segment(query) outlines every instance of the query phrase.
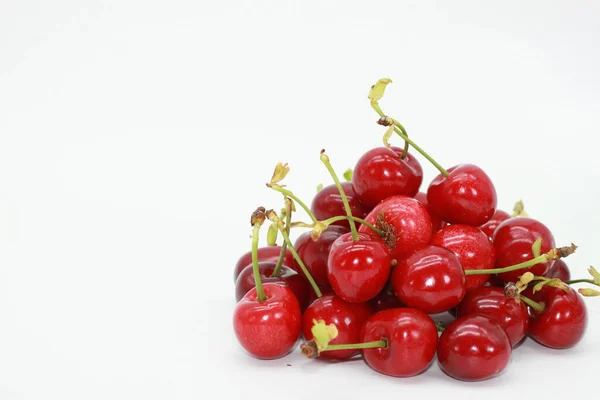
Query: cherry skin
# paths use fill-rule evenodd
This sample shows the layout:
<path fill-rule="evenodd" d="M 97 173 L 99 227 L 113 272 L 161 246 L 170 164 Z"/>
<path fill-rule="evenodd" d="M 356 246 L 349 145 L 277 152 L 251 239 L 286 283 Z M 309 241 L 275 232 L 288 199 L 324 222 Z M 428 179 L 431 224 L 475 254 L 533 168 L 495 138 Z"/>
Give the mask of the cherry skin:
<path fill-rule="evenodd" d="M 435 246 L 426 246 L 406 258 L 401 260 L 394 269 L 391 278 L 393 288 L 400 301 L 410 307 L 416 308 L 429 314 L 445 312 L 458 305 L 466 293 L 466 281 L 463 269 L 456 255 L 446 249 Z"/>
<path fill-rule="evenodd" d="M 540 222 L 534 219 L 526 217 L 517 217 L 511 218 L 501 223 L 496 229 L 492 238 L 496 252 L 496 267 L 501 268 L 524 262 L 534 258 L 532 250 L 532 246 L 539 237 L 542 237 L 541 250 L 542 255 L 555 247 L 554 237 L 548 228 Z M 552 260 L 547 262 L 538 264 L 526 269 L 521 269 L 497 275 L 505 282 L 516 282 L 522 274 L 528 271 L 537 276 L 541 276 L 545 274 L 554 262 Z"/>
<path fill-rule="evenodd" d="M 565 291 L 559 288 L 544 286 L 541 290 L 529 295 L 531 299 L 544 304 L 544 310 L 539 312 L 532 309 L 529 331 L 529 336 L 539 343 L 545 346 L 556 349 L 566 349 L 575 346 L 582 338 L 586 330 L 588 318 L 586 305 L 581 295 L 570 287 Z"/>
<path fill-rule="evenodd" d="M 434 233 L 441 229 L 442 228 L 447 225 L 444 221 L 440 220 L 436 215 L 431 212 L 428 205 L 427 198 L 426 194 L 422 192 L 419 192 L 413 197 L 426 207 L 429 212 L 430 217 L 432 225 L 432 228 Z"/>
<path fill-rule="evenodd" d="M 369 207 L 373 207 L 386 198 L 395 195 L 406 195 L 412 198 L 418 191 L 423 179 L 423 173 L 420 163 L 409 153 L 402 159 L 403 150 L 396 147 L 389 148 L 379 147 L 367 151 L 358 161 L 353 171 L 352 184 L 359 201 Z"/>
<path fill-rule="evenodd" d="M 308 305 L 309 295 L 309 290 L 311 290 L 307 284 L 306 280 L 289 267 L 282 265 L 279 276 L 271 276 L 276 266 L 276 262 L 259 262 L 259 268 L 261 280 L 264 283 L 270 282 L 282 284 L 287 286 L 292 290 L 302 309 Z M 236 282 L 236 301 L 240 301 L 246 294 L 250 290 L 255 287 L 255 283 L 252 264 L 241 272 Z"/>
<path fill-rule="evenodd" d="M 277 262 L 281 251 L 281 246 L 268 246 L 258 248 L 258 262 L 265 261 Z M 252 265 L 252 255 L 250 250 L 239 258 L 235 266 L 234 271 L 234 282 L 236 282 L 239 275 L 247 266 Z M 286 248 L 286 254 L 283 261 L 283 265 L 292 266 L 293 264 L 293 256 L 291 252 Z"/>
<path fill-rule="evenodd" d="M 442 370 L 451 377 L 465 381 L 481 381 L 496 376 L 506 368 L 511 358 L 512 350 L 509 337 L 499 323 L 483 316 L 477 315 L 469 315 L 457 319 L 450 324 L 440 336 L 437 349 L 438 361 Z"/>
<path fill-rule="evenodd" d="M 426 313 L 415 309 L 407 308 L 394 308 L 375 313 L 365 322 L 361 334 L 361 342 L 377 341 L 386 338 L 387 342 L 387 348 L 362 349 L 364 360 L 370 367 L 378 372 L 395 377 L 408 377 L 417 375 L 424 371 L 431 364 L 436 352 L 438 337 L 436 325 Z"/>
<path fill-rule="evenodd" d="M 367 303 L 348 303 L 333 294 L 327 294 L 317 299 L 309 305 L 302 316 L 302 332 L 304 337 L 307 341 L 313 339 L 313 335 L 311 330 L 314 324 L 313 320 L 323 320 L 327 325 L 334 324 L 338 331 L 338 336 L 329 343 L 336 344 L 357 343 L 360 339 L 360 334 L 362 326 L 371 314 L 371 309 Z M 338 350 L 326 351 L 320 354 L 320 358 L 326 358 L 340 360 L 350 358 L 359 351 L 355 349 L 349 349 L 345 350 Z"/>
<path fill-rule="evenodd" d="M 375 297 L 385 286 L 389 278 L 391 266 L 390 253 L 384 243 L 368 234 L 359 233 L 359 240 L 354 241 L 351 234 L 347 233 L 336 239 L 331 246 L 328 262 L 328 279 L 333 290 L 339 297 L 348 302 L 355 303 L 365 302 Z"/>
<path fill-rule="evenodd" d="M 393 308 L 397 308 L 406 307 L 400 301 L 395 294 L 391 285 L 386 285 L 386 287 L 375 297 L 369 301 L 369 303 L 374 312 L 377 312 Z"/>
<path fill-rule="evenodd" d="M 382 213 L 385 222 L 395 229 L 395 246 L 390 249 L 390 254 L 392 259 L 399 260 L 423 246 L 429 244 L 432 236 L 432 225 L 427 208 L 414 198 L 403 196 L 394 196 L 384 200 L 371 211 L 365 218 L 366 221 L 377 226 L 378 215 Z M 364 225 L 360 225 L 359 232 L 373 234 L 372 230 Z"/>
<path fill-rule="evenodd" d="M 329 286 L 327 264 L 331 247 L 334 241 L 342 235 L 350 230 L 340 226 L 330 226 L 324 230 L 317 241 L 312 240 L 310 232 L 305 232 L 298 237 L 294 244 L 295 249 L 316 283 L 320 286 Z M 295 266 L 295 270 L 305 278 L 303 271 L 294 259 Z"/>
<path fill-rule="evenodd" d="M 512 347 L 515 347 L 527 334 L 529 323 L 529 318 L 528 309 L 524 302 L 513 298 L 505 297 L 503 289 L 496 287 L 482 287 L 469 290 L 457 310 L 456 316 L 459 318 L 464 316 L 473 315 L 481 315 L 486 317 L 499 323 L 508 335 Z"/>
<path fill-rule="evenodd" d="M 549 278 L 557 278 L 564 282 L 571 280 L 571 275 L 570 270 L 566 263 L 562 259 L 554 260 L 554 263 L 546 273 L 545 276 Z"/>
<path fill-rule="evenodd" d="M 318 191 L 312 201 L 310 208 L 316 218 L 321 221 L 337 216 L 346 216 L 346 213 L 343 202 L 336 185 L 332 184 L 324 187 Z M 349 203 L 352 215 L 359 218 L 364 218 L 371 209 L 359 202 L 351 182 L 342 182 L 341 184 Z M 350 229 L 348 220 L 341 220 L 332 224 Z"/>
<path fill-rule="evenodd" d="M 452 224 L 463 224 L 475 226 L 479 226 L 490 220 L 495 211 L 497 203 L 497 196 L 495 188 L 490 178 L 481 168 L 471 164 L 461 164 L 448 169 L 449 176 L 444 177 L 440 174 L 430 183 L 427 193 L 427 198 L 431 211 L 442 220 Z"/>
<path fill-rule="evenodd" d="M 233 324 L 236 337 L 243 348 L 251 355 L 260 359 L 276 359 L 286 355 L 292 351 L 300 335 L 301 321 L 301 315 L 300 306 L 295 296 L 289 287 L 275 283 L 264 283 L 263 288 L 267 299 L 261 302 L 257 300 L 256 288 L 251 289 L 237 304 L 234 311 Z"/>
<path fill-rule="evenodd" d="M 447 226 L 435 233 L 430 244 L 445 248 L 453 252 L 458 258 L 464 270 L 487 269 L 494 268 L 495 262 L 495 250 L 493 245 L 485 234 L 478 228 L 466 225 L 455 224 Z M 489 279 L 489 274 L 483 275 L 472 275 L 466 277 L 467 290 L 469 289 L 483 286 Z"/>
<path fill-rule="evenodd" d="M 497 227 L 504 221 L 512 217 L 506 212 L 501 210 L 496 210 L 491 219 L 487 222 L 478 228 L 485 233 L 491 241 L 494 232 Z"/>

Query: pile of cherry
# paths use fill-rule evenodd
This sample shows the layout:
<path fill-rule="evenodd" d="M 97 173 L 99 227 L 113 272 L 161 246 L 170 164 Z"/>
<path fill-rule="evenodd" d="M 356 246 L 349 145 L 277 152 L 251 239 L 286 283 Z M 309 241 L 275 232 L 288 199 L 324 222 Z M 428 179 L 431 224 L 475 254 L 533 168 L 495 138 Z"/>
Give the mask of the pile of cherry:
<path fill-rule="evenodd" d="M 557 247 L 551 231 L 541 222 L 525 214 L 520 202 L 512 215 L 497 209 L 497 195 L 492 181 L 480 167 L 464 163 L 446 170 L 410 139 L 402 125 L 382 112 L 379 103 L 389 79 L 381 79 L 372 87 L 369 96 L 372 108 L 381 116 L 377 123 L 385 127 L 384 146 L 371 149 L 362 156 L 344 182 L 340 182 L 324 150 L 319 157 L 336 183 L 319 189 L 309 207 L 281 182 L 289 171 L 287 164 L 278 163 L 268 187 L 283 194 L 284 206 L 280 213 L 260 207 L 252 213 L 252 250 L 239 259 L 235 268 L 236 296 L 238 301 L 233 318 L 235 333 L 242 347 L 252 356 L 262 359 L 274 359 L 288 355 L 302 338 L 301 350 L 306 356 L 342 360 L 361 354 L 371 368 L 386 375 L 404 377 L 420 374 L 430 366 L 436 354 L 439 366 L 448 376 L 467 381 L 483 380 L 501 373 L 509 363 L 512 351 L 526 336 L 547 347 L 561 349 L 573 347 L 582 339 L 587 325 L 587 310 L 582 296 L 598 296 L 600 292 L 590 288 L 574 289 L 572 285 L 583 283 L 600 286 L 600 274 L 590 266 L 591 279 L 571 280 L 569 269 L 562 259 L 575 251 L 576 245 Z M 422 169 L 410 146 L 441 171 L 424 192 L 420 192 L 423 176 Z M 435 322 L 430 315 L 448 312 L 457 318 L 445 326 Z M 259 230 L 267 220 L 270 224 L 267 234 L 268 245 L 259 247 Z M 293 221 L 296 206 L 303 208 L 311 221 Z M 394 133 L 404 140 L 405 148 L 392 147 L 388 142 Z M 290 229 L 308 228 L 293 244 L 290 240 Z M 280 235 L 284 243 L 276 245 Z"/>

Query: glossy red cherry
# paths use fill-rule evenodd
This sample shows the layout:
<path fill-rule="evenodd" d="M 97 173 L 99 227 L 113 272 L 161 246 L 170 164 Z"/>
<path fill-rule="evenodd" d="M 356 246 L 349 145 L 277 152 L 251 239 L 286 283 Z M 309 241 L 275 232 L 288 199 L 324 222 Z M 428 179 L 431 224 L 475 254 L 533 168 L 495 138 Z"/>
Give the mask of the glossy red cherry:
<path fill-rule="evenodd" d="M 490 220 L 495 211 L 497 203 L 497 197 L 495 188 L 490 178 L 481 168 L 471 164 L 461 164 L 448 169 L 449 176 L 445 177 L 440 174 L 430 184 L 427 193 L 427 198 L 430 210 L 442 220 L 452 224 L 463 224 L 475 226 L 479 226 Z"/>
<path fill-rule="evenodd" d="M 446 249 L 435 246 L 426 246 L 400 261 L 393 271 L 391 281 L 393 288 L 400 301 L 410 307 L 416 308 L 430 314 L 445 312 L 458 305 L 466 293 L 466 281 L 463 269 L 456 255 Z"/>
<path fill-rule="evenodd" d="M 414 198 L 403 196 L 393 196 L 383 201 L 370 212 L 365 218 L 366 221 L 377 226 L 378 215 L 382 212 L 385 222 L 395 229 L 395 246 L 390 249 L 390 255 L 392 259 L 398 260 L 413 252 L 419 248 L 429 244 L 432 236 L 432 225 L 427 208 Z M 359 232 L 373 234 L 371 229 L 364 225 L 360 225 Z"/>
<path fill-rule="evenodd" d="M 369 301 L 369 303 L 373 311 L 373 312 L 377 312 L 393 308 L 397 308 L 406 307 L 400 301 L 395 294 L 391 285 L 386 285 L 382 291 L 375 297 Z"/>
<path fill-rule="evenodd" d="M 281 251 L 281 246 L 268 246 L 258 248 L 258 261 L 260 262 L 264 261 L 277 262 Z M 252 256 L 251 251 L 249 251 L 240 257 L 236 263 L 234 270 L 234 282 L 236 282 L 239 275 L 247 266 L 252 265 Z M 291 267 L 293 264 L 293 257 L 292 253 L 287 249 L 283 264 Z"/>
<path fill-rule="evenodd" d="M 564 282 L 571 280 L 571 275 L 570 270 L 566 263 L 562 259 L 554 260 L 554 263 L 549 269 L 546 273 L 545 276 L 549 278 L 557 278 Z"/>
<path fill-rule="evenodd" d="M 413 197 L 426 207 L 429 212 L 429 215 L 431 220 L 433 233 L 437 232 L 440 229 L 447 225 L 446 222 L 443 221 L 430 211 L 429 206 L 427 200 L 427 196 L 424 192 L 419 192 Z"/>
<path fill-rule="evenodd" d="M 289 287 L 275 283 L 265 283 L 263 287 L 267 299 L 261 302 L 257 301 L 257 293 L 255 288 L 251 289 L 237 304 L 235 308 L 233 320 L 234 331 L 239 342 L 246 351 L 253 356 L 260 359 L 276 359 L 286 355 L 292 351 L 300 335 L 301 321 L 301 315 L 300 306 L 295 296 Z"/>
<path fill-rule="evenodd" d="M 330 226 L 324 230 L 317 241 L 312 240 L 310 232 L 306 232 L 300 235 L 295 242 L 294 246 L 298 254 L 316 283 L 320 286 L 329 286 L 327 264 L 331 247 L 334 241 L 342 235 L 350 231 L 342 226 Z M 295 266 L 295 270 L 304 277 L 304 273 L 294 259 Z"/>
<path fill-rule="evenodd" d="M 512 217 L 506 212 L 501 210 L 496 210 L 491 219 L 487 222 L 479 227 L 488 237 L 491 240 L 494 232 L 498 225 L 499 225 L 504 221 Z"/>
<path fill-rule="evenodd" d="M 575 346 L 582 338 L 586 330 L 588 318 L 586 305 L 581 295 L 570 287 L 565 291 L 559 288 L 544 286 L 541 290 L 528 296 L 532 299 L 544 305 L 544 310 L 539 312 L 531 309 L 532 316 L 530 321 L 529 336 L 539 343 L 550 348 L 561 349 L 566 349 Z"/>
<path fill-rule="evenodd" d="M 512 350 L 509 338 L 500 324 L 486 317 L 478 315 L 471 315 L 459 318 L 451 323 L 440 336 L 437 349 L 438 361 L 442 370 L 451 377 L 465 381 L 480 381 L 496 376 L 506 368 L 511 358 Z"/>
<path fill-rule="evenodd" d="M 503 289 L 495 287 L 482 287 L 469 290 L 461 303 L 457 309 L 457 318 L 470 315 L 482 315 L 499 323 L 506 332 L 513 347 L 519 343 L 524 338 L 527 333 L 529 324 L 529 318 L 528 309 L 524 302 L 513 298 L 506 297 Z"/>
<path fill-rule="evenodd" d="M 357 303 L 365 302 L 373 298 L 384 288 L 390 275 L 391 261 L 388 249 L 384 243 L 368 234 L 359 233 L 359 240 L 354 241 L 351 234 L 347 233 L 339 237 L 332 244 L 328 261 L 328 279 L 333 290 L 339 297 L 348 302 Z"/>
<path fill-rule="evenodd" d="M 312 201 L 310 208 L 316 218 L 321 221 L 328 219 L 335 216 L 346 216 L 346 212 L 338 189 L 335 184 L 324 187 L 318 191 Z M 371 209 L 359 202 L 351 182 L 342 182 L 341 185 L 347 197 L 353 217 L 364 218 Z M 351 229 L 347 220 L 342 220 L 331 224 Z"/>
<path fill-rule="evenodd" d="M 356 195 L 361 203 L 373 207 L 386 198 L 395 195 L 406 195 L 412 198 L 418 191 L 423 179 L 423 173 L 420 163 L 409 153 L 402 159 L 403 150 L 396 147 L 389 148 L 379 147 L 367 151 L 358 161 L 353 171 L 352 182 Z"/>
<path fill-rule="evenodd" d="M 371 308 L 365 303 L 348 303 L 333 294 L 328 294 L 321 297 L 312 302 L 305 311 L 302 317 L 302 330 L 305 340 L 312 340 L 313 336 L 311 330 L 313 326 L 313 320 L 323 320 L 327 325 L 334 324 L 338 331 L 338 336 L 329 343 L 336 344 L 357 343 L 360 339 L 360 332 L 364 322 L 368 319 L 371 314 Z M 351 349 L 346 350 L 334 350 L 321 353 L 320 358 L 341 359 L 347 359 L 354 355 L 359 350 Z"/>
<path fill-rule="evenodd" d="M 439 230 L 433 237 L 431 243 L 433 245 L 445 248 L 453 252 L 458 258 L 464 270 L 489 269 L 494 268 L 495 262 L 495 250 L 493 245 L 485 234 L 479 229 L 472 226 L 456 224 L 447 226 Z M 471 275 L 466 277 L 467 290 L 469 289 L 483 286 L 488 281 L 490 274 L 484 275 Z"/>
<path fill-rule="evenodd" d="M 365 322 L 361 335 L 361 342 L 368 342 L 377 341 L 383 338 L 387 339 L 387 348 L 362 349 L 364 359 L 369 366 L 380 373 L 396 377 L 410 377 L 421 373 L 430 365 L 436 352 L 438 336 L 437 329 L 434 322 L 428 315 L 421 311 L 409 308 L 398 308 L 381 311 L 373 315 Z"/>
<path fill-rule="evenodd" d="M 545 253 L 555 247 L 554 237 L 548 228 L 540 222 L 534 219 L 526 217 L 511 218 L 501 223 L 496 229 L 492 238 L 496 252 L 496 267 L 501 268 L 524 262 L 534 258 L 532 250 L 532 246 L 536 240 L 540 237 L 542 238 L 541 253 Z M 544 275 L 553 264 L 554 261 L 543 262 L 526 269 L 517 270 L 500 274 L 499 277 L 505 282 L 516 282 L 523 273 L 529 271 L 538 276 Z"/>

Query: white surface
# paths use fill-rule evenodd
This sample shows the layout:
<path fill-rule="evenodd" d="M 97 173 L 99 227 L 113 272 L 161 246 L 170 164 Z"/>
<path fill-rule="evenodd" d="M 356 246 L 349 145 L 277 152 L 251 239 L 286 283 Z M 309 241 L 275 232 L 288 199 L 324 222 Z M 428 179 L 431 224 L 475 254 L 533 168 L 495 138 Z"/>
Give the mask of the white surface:
<path fill-rule="evenodd" d="M 340 173 L 369 148 L 379 145 L 383 132 L 365 98 L 370 85 L 383 76 L 394 79 L 381 106 L 403 123 L 413 138 L 446 166 L 467 161 L 481 165 L 495 180 L 501 209 L 523 197 L 529 212 L 551 227 L 559 244 L 577 243 L 581 249 L 568 260 L 576 276 L 584 276 L 587 265 L 598 263 L 600 166 L 596 155 L 600 108 L 600 6 L 594 1 L 415 2 L 155 1 L 5 1 L 0 1 L 0 399 L 126 399 L 259 398 L 305 398 L 310 394 L 324 398 L 382 398 L 390 395 L 464 398 L 464 394 L 484 393 L 487 399 L 528 398 L 543 389 L 545 399 L 582 390 L 591 393 L 600 352 L 600 299 L 589 299 L 590 321 L 587 338 L 572 351 L 550 351 L 529 341 L 515 352 L 508 372 L 496 379 L 471 385 L 446 378 L 436 365 L 416 379 L 391 379 L 371 371 L 362 361 L 334 365 L 302 359 L 297 353 L 276 361 L 257 361 L 245 355 L 236 342 L 231 327 L 233 301 L 232 268 L 238 256 L 250 248 L 248 215 L 258 205 L 280 209 L 280 196 L 264 187 L 277 160 L 287 161 L 293 169 L 286 183 L 308 202 L 319 182 L 330 182 L 317 154 L 323 147 Z M 423 161 L 427 183 L 436 172 Z"/>

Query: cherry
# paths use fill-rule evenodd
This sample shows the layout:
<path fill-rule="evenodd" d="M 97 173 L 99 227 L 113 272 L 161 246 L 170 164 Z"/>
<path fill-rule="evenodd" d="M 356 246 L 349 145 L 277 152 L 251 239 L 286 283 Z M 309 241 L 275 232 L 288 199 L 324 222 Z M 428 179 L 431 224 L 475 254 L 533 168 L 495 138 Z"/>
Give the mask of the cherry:
<path fill-rule="evenodd" d="M 377 147 L 366 152 L 358 161 L 353 171 L 352 184 L 354 191 L 360 202 L 368 206 L 373 207 L 386 198 L 395 195 L 405 195 L 413 197 L 418 191 L 423 179 L 423 172 L 420 164 L 417 159 L 409 153 L 402 159 L 403 150 L 396 147 L 389 148 L 385 147 Z"/>
<path fill-rule="evenodd" d="M 479 226 L 489 221 L 495 212 L 497 201 L 496 190 L 491 180 L 481 168 L 471 164 L 460 164 L 447 170 L 447 177 L 440 173 L 430 184 L 427 191 L 427 198 L 430 210 L 442 220 L 452 224 L 463 224 L 475 226 Z"/>
<path fill-rule="evenodd" d="M 324 187 L 318 191 L 312 201 L 310 209 L 316 218 L 321 221 L 328 219 L 335 216 L 341 216 L 346 215 L 343 202 L 335 183 Z M 341 184 L 347 197 L 353 217 L 364 218 L 371 209 L 359 202 L 351 182 L 342 182 Z M 349 222 L 345 220 L 333 222 L 333 225 L 337 225 L 350 229 Z"/>
<path fill-rule="evenodd" d="M 329 286 L 327 265 L 331 246 L 335 240 L 349 231 L 344 227 L 331 225 L 322 232 L 318 240 L 314 241 L 311 237 L 310 232 L 305 232 L 298 237 L 294 244 L 295 249 L 310 273 L 313 277 L 317 284 L 321 287 Z M 299 267 L 294 260 L 296 271 L 300 271 L 299 274 L 304 275 Z"/>
<path fill-rule="evenodd" d="M 423 192 L 419 192 L 413 197 L 416 199 L 422 204 L 426 207 L 429 212 L 430 217 L 432 224 L 432 228 L 434 233 L 438 231 L 440 229 L 447 225 L 444 221 L 440 220 L 436 215 L 432 213 L 429 207 L 426 194 Z"/>
<path fill-rule="evenodd" d="M 258 248 L 258 262 L 266 261 L 277 262 L 281 252 L 281 246 L 269 246 Z M 239 258 L 235 266 L 234 271 L 234 282 L 236 282 L 239 275 L 247 266 L 252 265 L 252 255 L 250 250 Z M 292 266 L 293 264 L 293 257 L 291 252 L 286 249 L 286 253 L 285 257 L 283 261 L 283 265 Z"/>
<path fill-rule="evenodd" d="M 496 210 L 491 219 L 487 222 L 480 226 L 479 229 L 483 231 L 488 237 L 491 240 L 494 232 L 498 225 L 499 225 L 504 221 L 512 217 L 505 211 L 500 210 Z"/>
<path fill-rule="evenodd" d="M 393 288 L 400 301 L 410 307 L 416 308 L 430 314 L 440 313 L 451 309 L 459 304 L 466 292 L 466 284 L 465 273 L 456 255 L 447 249 L 435 246 L 426 246 L 400 261 L 393 271 L 391 278 Z"/>
<path fill-rule="evenodd" d="M 301 315 L 300 306 L 294 294 L 289 287 L 275 283 L 265 283 L 262 288 L 267 299 L 259 301 L 256 287 L 252 289 L 236 304 L 233 321 L 234 330 L 239 342 L 246 351 L 253 356 L 260 359 L 276 359 L 286 355 L 292 351 L 299 337 L 301 325 Z"/>
<path fill-rule="evenodd" d="M 438 361 L 442 370 L 451 377 L 465 381 L 480 381 L 496 376 L 506 368 L 510 360 L 512 352 L 511 344 L 508 336 L 499 323 L 483 316 L 477 315 L 468 315 L 455 320 L 444 330 L 439 339 L 437 350 Z"/>
<path fill-rule="evenodd" d="M 392 228 L 395 239 L 395 245 L 390 248 L 390 254 L 392 259 L 399 260 L 423 246 L 429 244 L 432 236 L 432 226 L 430 217 L 426 207 L 417 200 L 413 198 L 405 196 L 394 196 L 384 200 L 371 211 L 365 218 L 366 221 L 380 227 L 380 213 L 383 218 L 384 224 Z M 372 234 L 372 230 L 365 225 L 361 225 L 358 231 Z"/>
<path fill-rule="evenodd" d="M 369 303 L 375 313 L 376 312 L 381 311 L 393 308 L 397 308 L 406 307 L 399 300 L 393 290 L 392 286 L 387 284 L 386 287 L 375 297 L 369 301 Z"/>
<path fill-rule="evenodd" d="M 587 310 L 583 297 L 568 285 L 566 291 L 560 288 L 548 286 L 544 286 L 542 289 L 527 296 L 533 300 L 543 304 L 543 310 L 539 311 L 531 308 L 531 317 L 529 331 L 529 336 L 539 343 L 550 348 L 561 349 L 566 349 L 574 346 L 582 339 L 587 327 Z"/>
<path fill-rule="evenodd" d="M 485 234 L 478 228 L 466 225 L 455 224 L 447 226 L 438 231 L 433 237 L 431 243 L 432 245 L 442 247 L 452 251 L 457 257 L 464 270 L 485 269 L 490 269 L 494 267 L 495 261 L 495 250 L 493 245 Z M 467 276 L 466 281 L 467 290 L 469 289 L 483 286 L 488 281 L 490 274 L 485 275 L 475 275 Z"/>
<path fill-rule="evenodd" d="M 570 270 L 566 263 L 562 259 L 554 260 L 554 263 L 549 269 L 544 276 L 548 278 L 557 278 L 564 282 L 571 280 L 571 275 Z"/>
<path fill-rule="evenodd" d="M 492 238 L 496 252 L 496 267 L 501 268 L 527 261 L 533 258 L 532 246 L 538 238 L 542 237 L 541 249 L 541 253 L 545 253 L 555 247 L 554 237 L 548 228 L 540 222 L 534 219 L 527 217 L 517 217 L 508 219 L 501 223 L 496 229 Z M 505 282 L 516 282 L 521 275 L 528 271 L 538 276 L 544 275 L 553 264 L 553 260 L 537 264 L 525 270 L 517 270 L 499 274 L 499 277 Z"/>
<path fill-rule="evenodd" d="M 338 332 L 338 336 L 330 342 L 333 344 L 354 343 L 360 340 L 360 332 L 363 325 L 371 313 L 371 308 L 365 303 L 350 303 L 346 302 L 334 294 L 325 294 L 309 305 L 302 316 L 302 332 L 305 340 L 313 340 L 313 335 L 311 331 L 314 321 L 324 321 L 327 325 L 332 324 L 336 326 Z M 333 359 L 347 359 L 357 353 L 356 349 L 323 352 L 322 357 Z"/>
<path fill-rule="evenodd" d="M 361 342 L 369 342 L 385 339 L 386 347 L 374 348 L 366 348 L 362 350 L 365 361 L 371 368 L 378 372 L 395 377 L 408 377 L 416 375 L 424 371 L 431 363 L 435 355 L 438 337 L 436 325 L 426 313 L 415 309 L 407 308 L 396 308 L 378 312 L 372 315 L 364 324 L 361 335 Z"/>
<path fill-rule="evenodd" d="M 528 308 L 524 303 L 516 298 L 510 298 L 505 295 L 503 289 L 496 287 L 480 287 L 468 291 L 461 303 L 458 307 L 456 316 L 459 318 L 464 316 L 473 315 L 482 315 L 499 323 L 507 334 L 511 343 L 513 348 L 524 338 L 528 331 L 529 321 Z"/>

